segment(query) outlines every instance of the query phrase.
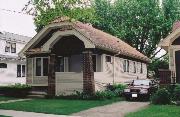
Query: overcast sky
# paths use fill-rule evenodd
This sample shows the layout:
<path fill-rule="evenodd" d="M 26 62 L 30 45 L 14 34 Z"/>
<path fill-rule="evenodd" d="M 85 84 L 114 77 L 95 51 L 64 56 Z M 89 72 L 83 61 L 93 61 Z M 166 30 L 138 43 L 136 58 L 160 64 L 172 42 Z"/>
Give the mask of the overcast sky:
<path fill-rule="evenodd" d="M 5 9 L 19 12 L 20 11 L 21 11 L 24 6 L 27 2 L 29 0 L 0 0 L 0 31 L 5 31 L 14 33 L 23 35 L 32 37 L 36 34 L 35 29 L 35 27 L 33 21 L 33 17 L 29 15 L 17 13 L 6 11 L 1 9 Z"/>

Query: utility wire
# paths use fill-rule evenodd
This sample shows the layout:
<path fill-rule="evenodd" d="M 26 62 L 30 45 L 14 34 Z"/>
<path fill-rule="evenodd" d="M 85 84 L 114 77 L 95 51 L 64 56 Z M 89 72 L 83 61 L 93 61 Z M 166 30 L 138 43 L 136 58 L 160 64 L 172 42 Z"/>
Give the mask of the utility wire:
<path fill-rule="evenodd" d="M 22 14 L 34 16 L 35 15 L 33 15 L 19 11 L 12 10 L 6 9 L 4 9 L 0 8 L 0 10 L 9 12 L 14 13 Z"/>

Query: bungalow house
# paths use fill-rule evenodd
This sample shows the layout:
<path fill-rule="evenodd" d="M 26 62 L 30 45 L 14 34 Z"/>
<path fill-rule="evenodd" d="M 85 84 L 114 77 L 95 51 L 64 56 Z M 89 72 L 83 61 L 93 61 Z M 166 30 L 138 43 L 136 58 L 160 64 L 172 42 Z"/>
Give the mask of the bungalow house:
<path fill-rule="evenodd" d="M 30 37 L 28 37 L 20 35 L 7 32 L 0 32 L 0 86 L 4 85 L 8 85 L 18 83 L 25 84 L 26 82 L 26 68 L 25 63 L 26 65 L 25 58 L 19 58 L 17 53 L 21 52 L 20 51 L 30 39 Z"/>
<path fill-rule="evenodd" d="M 27 84 L 32 85 L 35 90 L 47 91 L 48 95 L 66 95 L 71 94 L 75 91 L 83 91 L 89 93 L 93 93 L 97 90 L 102 90 L 106 84 L 120 83 L 139 78 L 139 79 L 143 79 L 147 78 L 147 63 L 151 61 L 145 56 L 139 52 L 134 48 L 130 46 L 121 40 L 111 35 L 92 27 L 92 24 L 85 24 L 81 22 L 77 21 L 72 21 L 67 17 L 59 17 L 53 21 L 48 25 L 42 29 L 39 33 L 32 38 L 22 50 L 19 54 L 19 56 L 27 56 Z"/>
<path fill-rule="evenodd" d="M 178 22 L 174 23 L 172 32 L 164 39 L 161 42 L 160 40 L 159 47 L 160 47 L 167 51 L 169 56 L 169 69 L 168 71 L 164 71 L 164 73 L 162 74 L 166 74 L 168 75 L 162 75 L 161 77 L 165 76 L 169 78 L 164 78 L 166 79 L 170 78 L 171 83 L 180 83 L 180 21 L 176 21 Z M 163 72 L 162 70 L 161 72 Z"/>

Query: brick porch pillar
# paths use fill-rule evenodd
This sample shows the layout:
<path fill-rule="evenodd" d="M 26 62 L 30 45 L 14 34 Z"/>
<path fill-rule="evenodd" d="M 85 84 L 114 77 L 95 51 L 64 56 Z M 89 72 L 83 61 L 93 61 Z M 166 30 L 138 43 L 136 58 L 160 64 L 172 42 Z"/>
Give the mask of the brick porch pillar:
<path fill-rule="evenodd" d="M 55 54 L 52 54 L 52 52 L 49 56 L 48 60 L 49 59 L 48 63 L 49 61 L 48 66 L 48 96 L 55 96 Z"/>
<path fill-rule="evenodd" d="M 88 94 L 94 94 L 95 92 L 94 76 L 93 65 L 92 56 L 92 52 L 88 50 L 88 51 L 83 52 L 83 92 L 87 93 Z"/>

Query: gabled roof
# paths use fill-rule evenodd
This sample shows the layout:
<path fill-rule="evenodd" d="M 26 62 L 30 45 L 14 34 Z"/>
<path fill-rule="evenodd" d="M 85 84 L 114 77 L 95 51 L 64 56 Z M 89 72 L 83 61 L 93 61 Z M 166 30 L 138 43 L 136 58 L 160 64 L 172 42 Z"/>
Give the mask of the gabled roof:
<path fill-rule="evenodd" d="M 75 29 L 80 33 L 86 37 L 88 39 L 94 44 L 96 48 L 98 48 L 102 49 L 107 50 L 113 53 L 120 53 L 118 54 L 126 56 L 141 60 L 145 62 L 150 62 L 150 59 L 138 51 L 134 48 L 129 45 L 118 38 L 102 31 L 97 29 L 93 27 L 89 24 L 85 24 L 81 22 L 77 21 L 70 21 L 70 18 L 66 17 L 60 17 L 50 22 L 49 26 L 50 25 L 54 25 L 65 22 L 71 22 L 74 29 Z M 30 41 L 31 45 L 32 44 L 34 43 Z"/>
<path fill-rule="evenodd" d="M 168 51 L 168 47 L 170 46 L 173 41 L 179 37 L 180 37 L 180 21 L 178 21 L 174 23 L 173 26 L 172 31 L 167 37 L 160 41 L 161 42 L 157 45 L 160 47 L 167 51 Z"/>

